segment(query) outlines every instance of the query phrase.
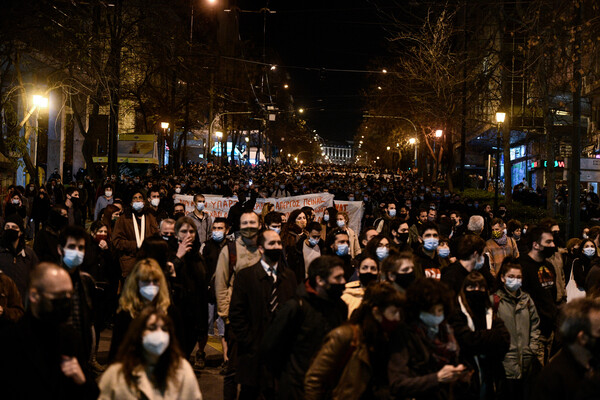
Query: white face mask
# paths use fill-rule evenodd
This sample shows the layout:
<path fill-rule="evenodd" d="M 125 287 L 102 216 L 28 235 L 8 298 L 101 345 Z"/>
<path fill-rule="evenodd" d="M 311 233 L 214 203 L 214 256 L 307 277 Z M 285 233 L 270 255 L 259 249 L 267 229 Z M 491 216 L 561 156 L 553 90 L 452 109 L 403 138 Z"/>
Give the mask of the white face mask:
<path fill-rule="evenodd" d="M 158 207 L 158 206 L 160 203 L 160 198 L 152 198 L 150 202 L 153 207 Z"/>
<path fill-rule="evenodd" d="M 144 286 L 140 286 L 139 291 L 142 297 L 149 301 L 153 301 L 157 294 L 159 293 L 160 287 L 156 285 L 148 285 Z"/>
<path fill-rule="evenodd" d="M 108 190 L 105 191 L 105 196 L 108 197 L 112 197 L 112 191 Z"/>
<path fill-rule="evenodd" d="M 169 333 L 165 332 L 160 329 L 158 329 L 147 334 L 143 336 L 142 342 L 144 349 L 149 353 L 155 356 L 161 356 L 168 347 L 170 342 L 170 338 Z"/>
<path fill-rule="evenodd" d="M 203 211 L 205 207 L 205 203 L 203 202 L 197 202 L 197 205 L 196 206 L 198 211 Z"/>
<path fill-rule="evenodd" d="M 175 188 L 175 193 L 179 194 L 180 192 L 181 194 L 181 188 Z"/>

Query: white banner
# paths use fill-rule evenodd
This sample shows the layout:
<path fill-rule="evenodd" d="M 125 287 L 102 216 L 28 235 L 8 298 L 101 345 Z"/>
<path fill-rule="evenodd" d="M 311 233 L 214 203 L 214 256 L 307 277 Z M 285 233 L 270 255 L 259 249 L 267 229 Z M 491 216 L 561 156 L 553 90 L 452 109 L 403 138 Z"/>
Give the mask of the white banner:
<path fill-rule="evenodd" d="M 360 234 L 361 226 L 361 222 L 364 212 L 363 201 L 347 201 L 335 200 L 335 206 L 338 211 L 344 211 L 348 213 L 349 217 L 349 227 L 358 235 Z"/>
<path fill-rule="evenodd" d="M 305 195 L 280 198 L 258 198 L 255 205 L 254 210 L 257 214 L 260 214 L 265 203 L 271 203 L 275 206 L 274 210 L 288 216 L 293 210 L 308 206 L 314 209 L 316 216 L 316 220 L 320 220 L 325 209 L 333 206 L 333 201 L 334 195 L 327 193 L 317 193 Z M 213 218 L 220 217 L 227 217 L 228 212 L 231 207 L 238 202 L 237 197 L 226 198 L 216 195 L 209 194 L 204 196 L 206 200 L 205 209 Z M 175 203 L 181 203 L 185 205 L 187 213 L 193 212 L 195 206 L 192 195 L 175 195 L 174 198 Z M 354 203 L 363 203 L 361 202 L 351 202 Z M 360 218 L 358 225 L 360 227 Z"/>

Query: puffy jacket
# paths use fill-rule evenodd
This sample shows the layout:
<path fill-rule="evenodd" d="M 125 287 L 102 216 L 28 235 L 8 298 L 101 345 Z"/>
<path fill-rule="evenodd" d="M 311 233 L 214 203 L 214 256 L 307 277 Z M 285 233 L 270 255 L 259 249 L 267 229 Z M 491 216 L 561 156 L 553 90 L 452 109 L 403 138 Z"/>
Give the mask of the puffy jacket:
<path fill-rule="evenodd" d="M 509 350 L 504 359 L 503 364 L 507 379 L 521 379 L 526 376 L 532 365 L 535 360 L 539 344 L 540 329 L 539 328 L 539 317 L 532 299 L 528 294 L 520 290 L 515 295 L 502 288 L 495 293 L 495 305 L 497 301 L 497 316 L 501 318 L 510 334 L 510 345 Z"/>

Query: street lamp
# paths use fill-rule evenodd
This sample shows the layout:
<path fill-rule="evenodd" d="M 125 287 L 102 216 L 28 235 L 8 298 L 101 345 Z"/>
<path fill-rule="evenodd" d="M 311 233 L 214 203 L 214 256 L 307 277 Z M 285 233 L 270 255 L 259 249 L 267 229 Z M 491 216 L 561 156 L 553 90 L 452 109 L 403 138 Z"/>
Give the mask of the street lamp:
<path fill-rule="evenodd" d="M 417 166 L 417 142 L 416 138 L 410 138 L 408 143 L 415 146 L 414 163 L 415 169 Z"/>
<path fill-rule="evenodd" d="M 494 207 L 494 211 L 498 209 L 499 184 L 500 164 L 500 155 L 501 133 L 501 125 L 505 120 L 506 114 L 502 112 L 496 112 L 497 134 L 496 163 L 495 184 Z"/>
<path fill-rule="evenodd" d="M 47 99 L 49 98 L 39 95 L 33 95 L 33 105 L 38 108 L 44 108 L 48 107 L 49 100 Z"/>
<path fill-rule="evenodd" d="M 161 122 L 161 128 L 165 130 L 169 128 L 169 123 L 167 122 Z"/>
<path fill-rule="evenodd" d="M 30 112 L 29 117 L 33 112 L 34 110 L 37 111 L 36 118 L 36 128 L 40 127 L 38 121 L 39 115 L 39 108 L 47 108 L 49 104 L 49 98 L 41 95 L 33 95 L 32 100 L 33 106 Z M 37 171 L 37 154 L 38 138 L 39 132 L 36 132 L 33 139 L 34 140 L 33 145 L 33 152 L 32 159 Z M 32 178 L 37 180 L 36 176 Z M 37 172 L 34 174 L 37 175 Z"/>
<path fill-rule="evenodd" d="M 303 108 L 299 108 L 298 112 L 301 114 L 304 113 L 304 109 Z"/>
<path fill-rule="evenodd" d="M 165 146 L 164 144 L 164 140 L 166 140 L 166 132 L 169 127 L 169 123 L 167 122 L 161 122 L 160 125 L 163 130 L 163 133 L 159 142 L 159 147 L 160 145 L 159 151 L 159 155 L 160 159 L 159 162 L 159 166 L 164 166 L 164 154 L 163 154 Z"/>
<path fill-rule="evenodd" d="M 284 86 L 284 89 L 288 89 L 289 87 L 289 85 L 288 84 L 284 84 L 283 88 Z"/>
<path fill-rule="evenodd" d="M 436 130 L 435 133 L 435 137 L 437 138 L 441 138 L 443 134 L 443 130 Z"/>
<path fill-rule="evenodd" d="M 390 151 L 391 147 L 390 149 L 390 146 L 387 146 L 386 150 L 387 148 L 387 151 Z"/>

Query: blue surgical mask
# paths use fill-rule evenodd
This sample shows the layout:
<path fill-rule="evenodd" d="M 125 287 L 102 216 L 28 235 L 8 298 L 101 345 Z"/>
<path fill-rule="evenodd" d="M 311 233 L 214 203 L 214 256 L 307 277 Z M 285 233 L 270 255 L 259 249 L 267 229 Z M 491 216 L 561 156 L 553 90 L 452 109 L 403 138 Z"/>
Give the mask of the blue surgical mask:
<path fill-rule="evenodd" d="M 596 249 L 592 247 L 586 247 L 588 248 L 584 248 L 582 251 L 584 255 L 590 258 L 594 256 L 596 252 Z"/>
<path fill-rule="evenodd" d="M 341 256 L 346 256 L 348 253 L 349 248 L 348 244 L 341 244 L 337 246 L 336 255 Z"/>
<path fill-rule="evenodd" d="M 213 231 L 212 234 L 212 238 L 217 242 L 221 242 L 224 238 L 224 231 Z"/>
<path fill-rule="evenodd" d="M 388 213 L 390 217 L 395 217 L 396 215 L 396 209 L 391 209 L 387 211 L 389 212 Z"/>
<path fill-rule="evenodd" d="M 389 253 L 389 249 L 386 247 L 378 247 L 376 250 L 376 255 L 379 261 L 380 261 L 388 257 Z"/>
<path fill-rule="evenodd" d="M 70 269 L 76 268 L 82 264 L 84 257 L 84 252 L 78 250 L 72 249 L 63 249 L 63 263 Z"/>
<path fill-rule="evenodd" d="M 320 239 L 318 238 L 316 238 L 316 239 L 311 237 L 307 240 L 309 240 L 309 244 L 314 247 L 315 246 L 319 243 Z"/>
<path fill-rule="evenodd" d="M 142 297 L 151 302 L 155 298 L 159 291 L 159 286 L 150 284 L 152 285 L 140 286 L 139 291 Z"/>
<path fill-rule="evenodd" d="M 419 316 L 420 320 L 428 327 L 431 328 L 437 328 L 443 321 L 445 317 L 443 314 L 439 316 L 431 314 L 431 313 L 421 311 Z"/>
<path fill-rule="evenodd" d="M 425 238 L 423 242 L 424 247 L 427 251 L 431 251 L 436 250 L 439 244 L 439 239 L 437 238 Z"/>
<path fill-rule="evenodd" d="M 506 280 L 505 285 L 509 291 L 514 292 L 520 289 L 522 284 L 522 279 L 516 278 L 511 278 L 507 277 Z"/>
<path fill-rule="evenodd" d="M 329 215 L 327 214 L 323 216 L 323 220 L 324 222 L 328 222 L 329 220 Z"/>
<path fill-rule="evenodd" d="M 270 229 L 278 234 L 280 234 L 281 230 L 281 228 L 270 228 Z"/>
<path fill-rule="evenodd" d="M 138 211 L 142 210 L 144 206 L 144 202 L 138 201 L 132 203 L 132 207 L 134 211 Z"/>
<path fill-rule="evenodd" d="M 477 261 L 474 267 L 474 270 L 479 270 L 484 266 L 485 260 L 485 258 L 482 254 L 481 256 Z"/>
<path fill-rule="evenodd" d="M 338 227 L 342 228 L 345 227 L 345 221 L 343 220 L 337 220 L 336 222 Z"/>
<path fill-rule="evenodd" d="M 203 211 L 205 207 L 205 202 L 197 202 L 196 207 L 198 211 Z"/>
<path fill-rule="evenodd" d="M 438 255 L 442 258 L 447 258 L 450 254 L 450 249 L 446 248 L 442 248 L 438 249 Z"/>

